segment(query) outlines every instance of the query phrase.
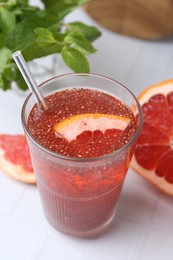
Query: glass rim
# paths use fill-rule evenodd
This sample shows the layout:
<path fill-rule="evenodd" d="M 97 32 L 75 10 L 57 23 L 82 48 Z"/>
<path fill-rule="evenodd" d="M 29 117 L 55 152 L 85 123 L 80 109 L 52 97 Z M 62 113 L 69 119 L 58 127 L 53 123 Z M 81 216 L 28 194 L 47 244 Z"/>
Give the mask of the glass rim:
<path fill-rule="evenodd" d="M 123 146 L 116 150 L 111 153 L 101 156 L 87 158 L 85 157 L 82 158 L 74 157 L 67 156 L 54 152 L 43 146 L 35 139 L 29 131 L 27 125 L 25 118 L 25 113 L 26 107 L 30 99 L 33 95 L 31 92 L 26 98 L 23 104 L 21 114 L 21 119 L 24 130 L 26 135 L 32 142 L 33 143 L 43 151 L 52 156 L 66 161 L 83 162 L 89 162 L 101 160 L 114 156 L 124 151 L 129 147 L 133 145 L 140 133 L 142 128 L 143 122 L 143 116 L 142 109 L 138 100 L 134 94 L 126 87 L 122 84 L 115 80 L 109 77 L 98 74 L 92 73 L 65 73 L 67 74 L 63 74 L 55 76 L 39 84 L 39 88 L 46 84 L 56 79 L 67 77 L 76 76 L 90 76 L 105 79 L 120 86 L 120 87 L 124 89 L 132 96 L 135 101 L 137 105 L 140 121 L 137 129 L 135 133 L 129 141 Z"/>

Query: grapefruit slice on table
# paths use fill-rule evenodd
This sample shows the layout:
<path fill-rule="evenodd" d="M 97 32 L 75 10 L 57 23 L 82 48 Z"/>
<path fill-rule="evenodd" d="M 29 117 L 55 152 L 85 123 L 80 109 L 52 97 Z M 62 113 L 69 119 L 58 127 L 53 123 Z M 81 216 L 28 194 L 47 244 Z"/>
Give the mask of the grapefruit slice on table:
<path fill-rule="evenodd" d="M 131 163 L 131 167 L 138 173 L 144 177 L 164 192 L 168 194 L 173 195 L 173 80 L 168 80 L 152 86 L 144 90 L 140 95 L 138 99 L 142 107 L 144 118 L 144 123 L 142 131 L 138 139 L 134 155 Z"/>
<path fill-rule="evenodd" d="M 93 114 L 87 113 L 89 114 L 80 114 L 74 115 L 63 120 L 58 123 L 54 126 L 55 133 L 59 137 L 65 138 L 69 144 L 68 149 L 71 149 L 71 155 L 78 157 L 92 157 L 101 156 L 112 152 L 116 149 L 116 145 L 118 145 L 118 141 L 121 135 L 130 123 L 130 119 L 125 117 L 109 114 L 98 114 L 100 113 Z"/>
<path fill-rule="evenodd" d="M 27 144 L 26 137 L 23 135 L 13 135 L 1 134 L 0 137 L 0 168 L 1 170 L 17 180 L 28 183 L 35 183 L 35 177 L 32 166 L 30 156 L 29 149 Z"/>

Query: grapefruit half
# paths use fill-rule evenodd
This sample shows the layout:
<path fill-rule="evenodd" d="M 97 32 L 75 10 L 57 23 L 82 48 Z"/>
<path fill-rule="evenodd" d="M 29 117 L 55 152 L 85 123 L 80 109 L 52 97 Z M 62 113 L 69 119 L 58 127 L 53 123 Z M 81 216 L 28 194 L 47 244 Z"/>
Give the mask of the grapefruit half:
<path fill-rule="evenodd" d="M 0 169 L 11 177 L 17 180 L 28 183 L 34 183 L 36 182 L 35 178 L 30 157 L 29 149 L 27 144 L 26 137 L 23 135 L 13 135 L 1 134 L 0 137 Z"/>
<path fill-rule="evenodd" d="M 138 99 L 142 107 L 144 119 L 143 129 L 138 139 L 134 155 L 131 163 L 131 167 L 138 173 L 144 177 L 164 192 L 170 195 L 173 195 L 173 80 L 168 80 L 152 86 L 146 89 L 140 94 Z"/>

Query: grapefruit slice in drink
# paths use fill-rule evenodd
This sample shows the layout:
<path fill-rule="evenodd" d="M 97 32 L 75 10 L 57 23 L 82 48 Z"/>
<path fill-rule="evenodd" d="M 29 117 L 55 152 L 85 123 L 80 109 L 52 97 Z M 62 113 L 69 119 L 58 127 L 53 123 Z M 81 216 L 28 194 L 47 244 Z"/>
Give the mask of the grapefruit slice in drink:
<path fill-rule="evenodd" d="M 168 194 L 173 195 L 173 80 L 168 80 L 152 86 L 144 90 L 140 95 L 138 99 L 142 107 L 144 118 L 144 122 L 143 129 L 138 139 L 137 144 L 133 158 L 131 163 L 131 167 L 138 173 L 144 177 L 164 192 Z"/>
<path fill-rule="evenodd" d="M 94 114 L 80 114 L 74 115 L 63 120 L 55 125 L 54 129 L 57 136 L 65 139 L 69 143 L 68 150 L 71 150 L 71 154 L 76 157 L 92 157 L 101 156 L 110 153 L 119 148 L 120 143 L 119 143 L 121 135 L 125 130 L 129 124 L 131 120 L 128 118 L 121 116 L 114 115 L 108 114 L 101 114 L 98 113 Z"/>
<path fill-rule="evenodd" d="M 35 178 L 30 157 L 29 149 L 27 144 L 26 137 L 23 135 L 13 135 L 1 134 L 0 137 L 0 169 L 7 174 L 13 178 L 20 181 L 28 183 L 34 183 L 36 182 Z"/>

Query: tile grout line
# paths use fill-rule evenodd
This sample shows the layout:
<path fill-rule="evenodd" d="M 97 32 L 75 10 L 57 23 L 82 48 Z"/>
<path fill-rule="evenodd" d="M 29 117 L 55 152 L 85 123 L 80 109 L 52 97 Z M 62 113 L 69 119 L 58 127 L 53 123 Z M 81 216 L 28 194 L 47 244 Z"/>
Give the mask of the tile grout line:
<path fill-rule="evenodd" d="M 15 204 L 11 209 L 9 213 L 10 216 L 11 214 L 12 216 L 13 212 L 17 206 L 20 201 L 21 201 L 22 197 L 26 190 L 23 188 L 23 190 L 20 195 L 18 199 L 17 199 Z"/>
<path fill-rule="evenodd" d="M 39 244 L 35 250 L 34 251 L 31 257 L 31 260 L 37 260 L 37 258 L 38 258 L 40 253 L 42 249 L 45 244 L 48 237 L 48 236 L 47 232 L 46 234 L 44 234 Z"/>

